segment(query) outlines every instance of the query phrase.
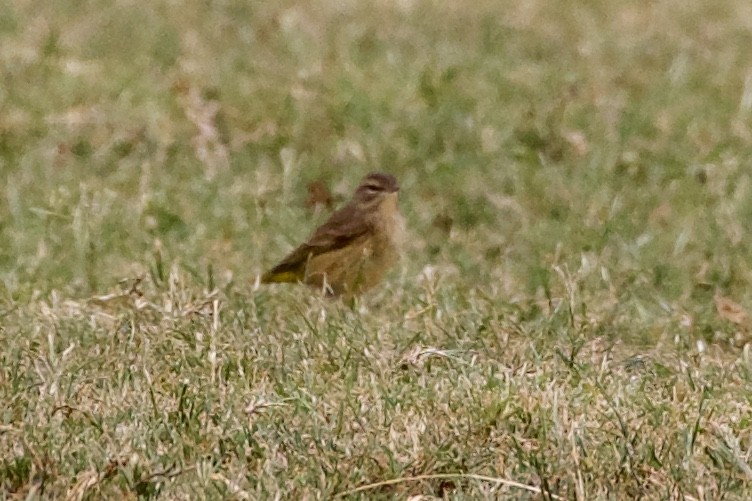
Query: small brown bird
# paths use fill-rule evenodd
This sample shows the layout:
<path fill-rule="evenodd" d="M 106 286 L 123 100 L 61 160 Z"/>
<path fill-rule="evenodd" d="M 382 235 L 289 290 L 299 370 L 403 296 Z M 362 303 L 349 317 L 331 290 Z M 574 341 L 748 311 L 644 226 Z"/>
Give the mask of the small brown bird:
<path fill-rule="evenodd" d="M 397 203 L 398 182 L 393 175 L 377 172 L 368 174 L 361 182 L 348 204 L 333 214 L 324 224 L 317 228 L 308 241 L 297 248 L 273 268 L 260 278 L 263 283 L 287 282 L 292 283 L 300 282 L 323 290 L 330 295 L 352 297 L 377 285 L 398 257 L 398 239 L 403 225 Z"/>

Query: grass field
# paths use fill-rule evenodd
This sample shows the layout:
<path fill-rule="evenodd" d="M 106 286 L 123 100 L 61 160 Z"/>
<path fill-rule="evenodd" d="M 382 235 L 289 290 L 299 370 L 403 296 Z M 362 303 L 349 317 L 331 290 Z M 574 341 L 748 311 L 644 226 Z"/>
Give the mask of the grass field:
<path fill-rule="evenodd" d="M 579 499 L 748 499 L 752 497 L 752 316 L 752 4 L 747 0 L 681 2 L 674 0 L 607 2 L 356 0 L 180 2 L 0 0 L 0 499 Z M 301 287 L 255 285 L 256 275 L 275 263 L 328 215 L 305 206 L 308 183 L 322 180 L 341 204 L 365 172 L 390 171 L 401 181 L 401 206 L 409 233 L 402 260 L 383 285 L 351 308 Z"/>

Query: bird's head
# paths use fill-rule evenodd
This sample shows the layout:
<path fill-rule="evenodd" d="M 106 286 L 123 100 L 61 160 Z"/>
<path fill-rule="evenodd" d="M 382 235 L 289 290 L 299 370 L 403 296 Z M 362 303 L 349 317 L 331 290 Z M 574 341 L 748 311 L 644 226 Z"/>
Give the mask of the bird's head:
<path fill-rule="evenodd" d="M 365 206 L 375 207 L 388 198 L 396 198 L 396 194 L 399 190 L 399 186 L 395 177 L 389 174 L 379 172 L 375 172 L 367 175 L 361 182 L 354 195 L 354 201 Z"/>

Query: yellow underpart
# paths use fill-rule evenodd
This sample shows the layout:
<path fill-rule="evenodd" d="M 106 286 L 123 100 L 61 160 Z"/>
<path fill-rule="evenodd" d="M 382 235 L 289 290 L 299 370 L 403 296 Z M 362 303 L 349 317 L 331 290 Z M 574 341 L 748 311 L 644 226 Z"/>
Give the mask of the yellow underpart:
<path fill-rule="evenodd" d="M 271 273 L 263 277 L 263 281 L 269 283 L 295 283 L 301 280 L 302 277 L 297 273 L 290 271 L 286 271 L 288 272 L 283 272 L 271 274 Z"/>

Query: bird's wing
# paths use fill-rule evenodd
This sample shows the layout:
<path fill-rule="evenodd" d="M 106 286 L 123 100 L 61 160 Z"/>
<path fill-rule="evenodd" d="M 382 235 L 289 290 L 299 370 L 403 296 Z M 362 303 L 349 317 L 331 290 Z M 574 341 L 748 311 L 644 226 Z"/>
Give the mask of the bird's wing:
<path fill-rule="evenodd" d="M 307 242 L 301 245 L 294 250 L 273 268 L 262 276 L 262 282 L 297 282 L 303 278 L 306 264 L 310 258 L 333 250 L 342 248 L 355 239 L 369 231 L 370 227 L 367 221 L 352 204 L 337 211 L 323 224 L 314 232 Z"/>

